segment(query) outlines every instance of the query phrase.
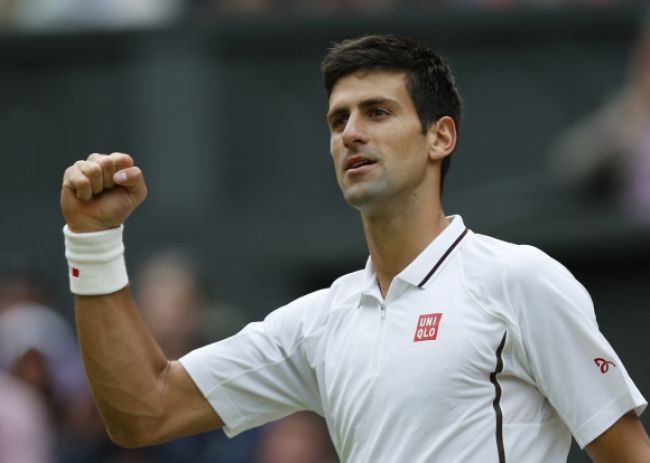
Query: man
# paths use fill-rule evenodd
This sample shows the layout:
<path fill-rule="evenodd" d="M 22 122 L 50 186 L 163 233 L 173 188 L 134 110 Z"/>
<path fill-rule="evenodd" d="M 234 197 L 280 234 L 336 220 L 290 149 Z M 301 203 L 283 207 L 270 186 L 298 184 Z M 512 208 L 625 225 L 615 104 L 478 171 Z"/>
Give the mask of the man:
<path fill-rule="evenodd" d="M 263 322 L 250 324 L 234 337 L 196 350 L 177 361 L 167 361 L 141 322 L 128 291 L 120 226 L 147 194 L 143 176 L 129 155 L 114 153 L 108 156 L 95 154 L 67 169 L 64 177 L 61 203 L 66 222 L 66 245 L 80 341 L 95 397 L 112 439 L 124 446 L 146 445 L 223 426 L 229 436 L 302 409 L 323 415 L 338 453 L 344 462 L 565 462 L 572 433 L 596 462 L 650 462 L 650 442 L 637 416 L 647 404 L 598 330 L 589 296 L 564 267 L 534 248 L 513 245 L 468 231 L 459 216 L 444 216 L 439 190 L 456 142 L 462 106 L 449 68 L 432 50 L 417 41 L 391 36 L 370 36 L 337 44 L 324 59 L 323 70 L 330 101 L 327 115 L 336 178 L 347 202 L 359 210 L 370 254 L 365 270 L 343 276 L 328 289 L 309 294 L 271 313 Z"/>

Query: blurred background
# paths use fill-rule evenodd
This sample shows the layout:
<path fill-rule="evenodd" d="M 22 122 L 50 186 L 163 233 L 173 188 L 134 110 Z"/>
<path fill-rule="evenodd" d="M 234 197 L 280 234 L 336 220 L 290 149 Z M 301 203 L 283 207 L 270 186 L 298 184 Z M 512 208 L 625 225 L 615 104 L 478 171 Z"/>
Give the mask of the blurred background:
<path fill-rule="evenodd" d="M 455 72 L 466 106 L 459 147 L 454 155 L 444 194 L 445 212 L 462 214 L 470 229 L 518 243 L 534 244 L 565 264 L 592 293 L 600 325 L 645 397 L 650 396 L 649 340 L 650 258 L 650 19 L 645 1 L 599 0 L 59 0 L 0 0 L 0 152 L 3 176 L 0 193 L 0 462 L 209 462 L 322 463 L 336 461 L 320 418 L 304 413 L 230 440 L 219 431 L 144 450 L 119 450 L 107 441 L 88 392 L 74 339 L 72 299 L 68 292 L 58 199 L 63 169 L 92 152 L 130 152 L 146 174 L 151 194 L 126 225 L 127 263 L 143 316 L 169 356 L 176 357 L 198 345 L 225 337 L 303 293 L 329 285 L 339 274 L 363 267 L 367 254 L 357 213 L 343 203 L 332 172 L 325 121 L 326 103 L 318 63 L 331 42 L 367 33 L 392 32 L 416 36 L 430 43 L 447 58 Z M 569 462 L 586 462 L 586 456 L 574 447 Z"/>

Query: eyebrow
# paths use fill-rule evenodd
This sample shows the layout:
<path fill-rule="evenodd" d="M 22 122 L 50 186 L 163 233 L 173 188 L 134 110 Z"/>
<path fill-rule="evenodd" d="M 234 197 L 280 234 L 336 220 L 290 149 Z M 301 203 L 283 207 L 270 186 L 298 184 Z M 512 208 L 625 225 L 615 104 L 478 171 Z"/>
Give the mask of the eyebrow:
<path fill-rule="evenodd" d="M 380 97 L 370 98 L 362 100 L 356 105 L 362 109 L 366 109 L 375 106 L 385 104 L 389 104 L 394 105 L 398 102 L 390 98 Z M 348 111 L 346 107 L 335 107 L 327 113 L 326 118 L 328 121 L 333 117 L 343 114 L 347 113 Z"/>

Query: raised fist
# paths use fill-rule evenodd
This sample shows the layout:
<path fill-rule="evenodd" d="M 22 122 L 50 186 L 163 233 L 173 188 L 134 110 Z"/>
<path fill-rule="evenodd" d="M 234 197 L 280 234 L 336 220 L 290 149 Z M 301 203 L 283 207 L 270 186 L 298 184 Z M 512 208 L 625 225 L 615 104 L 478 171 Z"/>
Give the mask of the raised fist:
<path fill-rule="evenodd" d="M 93 153 L 85 160 L 78 161 L 66 169 L 63 179 L 60 202 L 63 215 L 70 230 L 76 232 L 88 232 L 104 230 L 120 226 L 148 194 L 142 171 L 134 165 L 133 158 L 125 153 L 113 153 L 109 155 Z"/>

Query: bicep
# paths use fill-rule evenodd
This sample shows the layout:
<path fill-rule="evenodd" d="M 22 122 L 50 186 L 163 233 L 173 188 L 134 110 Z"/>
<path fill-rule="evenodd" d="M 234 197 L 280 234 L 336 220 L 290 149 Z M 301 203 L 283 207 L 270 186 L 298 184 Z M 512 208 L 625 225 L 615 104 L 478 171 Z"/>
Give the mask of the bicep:
<path fill-rule="evenodd" d="M 634 411 L 630 411 L 624 415 L 612 426 L 585 447 L 586 452 L 595 463 L 650 463 L 650 440 L 638 417 Z"/>
<path fill-rule="evenodd" d="M 177 361 L 170 361 L 166 369 L 161 376 L 162 388 L 160 392 L 163 405 L 163 414 L 160 425 L 153 439 L 157 442 L 162 442 L 176 438 L 207 431 L 223 427 L 224 423 L 220 417 L 200 391 L 181 363 Z"/>

